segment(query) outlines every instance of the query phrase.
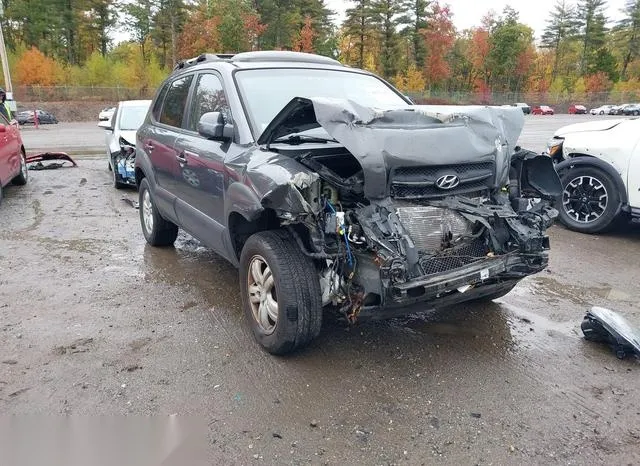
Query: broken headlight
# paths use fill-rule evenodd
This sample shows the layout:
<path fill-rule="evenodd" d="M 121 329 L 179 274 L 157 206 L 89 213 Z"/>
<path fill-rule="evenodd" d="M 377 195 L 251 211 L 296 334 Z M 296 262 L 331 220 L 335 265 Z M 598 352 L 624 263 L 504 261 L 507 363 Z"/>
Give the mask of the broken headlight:
<path fill-rule="evenodd" d="M 547 153 L 554 161 L 560 161 L 564 159 L 563 154 L 563 148 L 564 138 L 555 137 L 547 143 Z"/>

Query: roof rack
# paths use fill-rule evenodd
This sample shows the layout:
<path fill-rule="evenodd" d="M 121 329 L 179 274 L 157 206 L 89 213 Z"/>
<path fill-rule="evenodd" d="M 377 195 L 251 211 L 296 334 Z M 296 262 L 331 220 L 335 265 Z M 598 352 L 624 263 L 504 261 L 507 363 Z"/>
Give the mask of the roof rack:
<path fill-rule="evenodd" d="M 338 61 L 332 58 L 308 53 L 288 51 L 254 51 L 252 52 L 244 52 L 236 54 L 218 54 L 206 53 L 190 59 L 178 62 L 174 68 L 175 71 L 187 68 L 201 63 L 213 61 L 248 62 L 291 62 L 344 66 Z"/>
<path fill-rule="evenodd" d="M 216 54 L 206 53 L 193 58 L 186 60 L 178 62 L 174 67 L 174 71 L 192 66 L 201 63 L 211 61 L 215 61 L 228 60 L 234 57 L 236 54 Z"/>
<path fill-rule="evenodd" d="M 235 62 L 289 62 L 312 63 L 330 65 L 343 65 L 338 61 L 329 57 L 307 53 L 288 51 L 254 51 L 252 52 L 244 52 L 234 55 L 230 61 Z"/>

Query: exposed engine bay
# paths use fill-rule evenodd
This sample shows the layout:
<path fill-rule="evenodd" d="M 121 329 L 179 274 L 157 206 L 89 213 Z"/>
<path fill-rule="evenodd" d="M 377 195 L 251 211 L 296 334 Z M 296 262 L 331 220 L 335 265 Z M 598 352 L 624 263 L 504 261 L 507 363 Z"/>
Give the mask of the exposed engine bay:
<path fill-rule="evenodd" d="M 121 139 L 120 144 L 120 151 L 112 155 L 112 168 L 114 171 L 115 178 L 119 183 L 128 185 L 135 186 L 135 158 L 136 152 L 135 147 L 130 145 L 125 141 Z"/>
<path fill-rule="evenodd" d="M 561 187 L 550 158 L 514 147 L 522 125 L 522 119 L 510 123 L 509 114 L 490 108 L 473 108 L 466 113 L 446 114 L 407 109 L 378 112 L 340 103 L 295 98 L 276 120 L 284 129 L 280 134 L 275 127 L 274 135 L 281 137 L 294 120 L 305 130 L 321 126 L 333 139 L 311 147 L 291 138 L 289 146 L 279 146 L 267 139 L 269 149 L 291 157 L 310 171 L 292 176 L 288 184 L 279 186 L 263 196 L 262 205 L 275 211 L 281 224 L 289 229 L 304 253 L 315 259 L 319 270 L 323 305 L 335 306 L 352 322 L 364 311 L 435 301 L 487 285 L 514 284 L 521 278 L 544 269 L 548 262 L 549 241 L 545 232 L 559 213 L 550 206 Z"/>

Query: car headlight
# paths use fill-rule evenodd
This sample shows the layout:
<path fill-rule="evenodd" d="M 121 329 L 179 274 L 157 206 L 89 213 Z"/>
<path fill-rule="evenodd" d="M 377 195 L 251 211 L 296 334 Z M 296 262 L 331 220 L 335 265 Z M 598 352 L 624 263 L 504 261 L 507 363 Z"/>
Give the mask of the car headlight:
<path fill-rule="evenodd" d="M 562 138 L 554 138 L 548 142 L 547 147 L 547 153 L 550 157 L 555 158 L 562 158 L 562 150 L 564 139 Z"/>

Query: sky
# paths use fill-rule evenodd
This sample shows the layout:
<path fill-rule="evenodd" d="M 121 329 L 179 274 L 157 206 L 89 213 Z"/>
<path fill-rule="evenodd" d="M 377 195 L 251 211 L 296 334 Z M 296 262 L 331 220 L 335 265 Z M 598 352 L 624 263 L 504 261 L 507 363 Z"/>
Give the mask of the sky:
<path fill-rule="evenodd" d="M 557 0 L 448 0 L 440 0 L 441 4 L 449 4 L 453 15 L 453 22 L 458 30 L 462 30 L 479 25 L 482 18 L 491 8 L 500 14 L 506 5 L 510 5 L 520 13 L 520 21 L 528 25 L 534 29 L 536 38 L 540 37 L 545 26 L 547 19 Z M 325 0 L 328 7 L 336 12 L 339 21 L 344 18 L 344 12 L 354 3 L 343 0 Z M 607 16 L 614 21 L 621 18 L 620 10 L 624 7 L 625 0 L 608 0 Z"/>

